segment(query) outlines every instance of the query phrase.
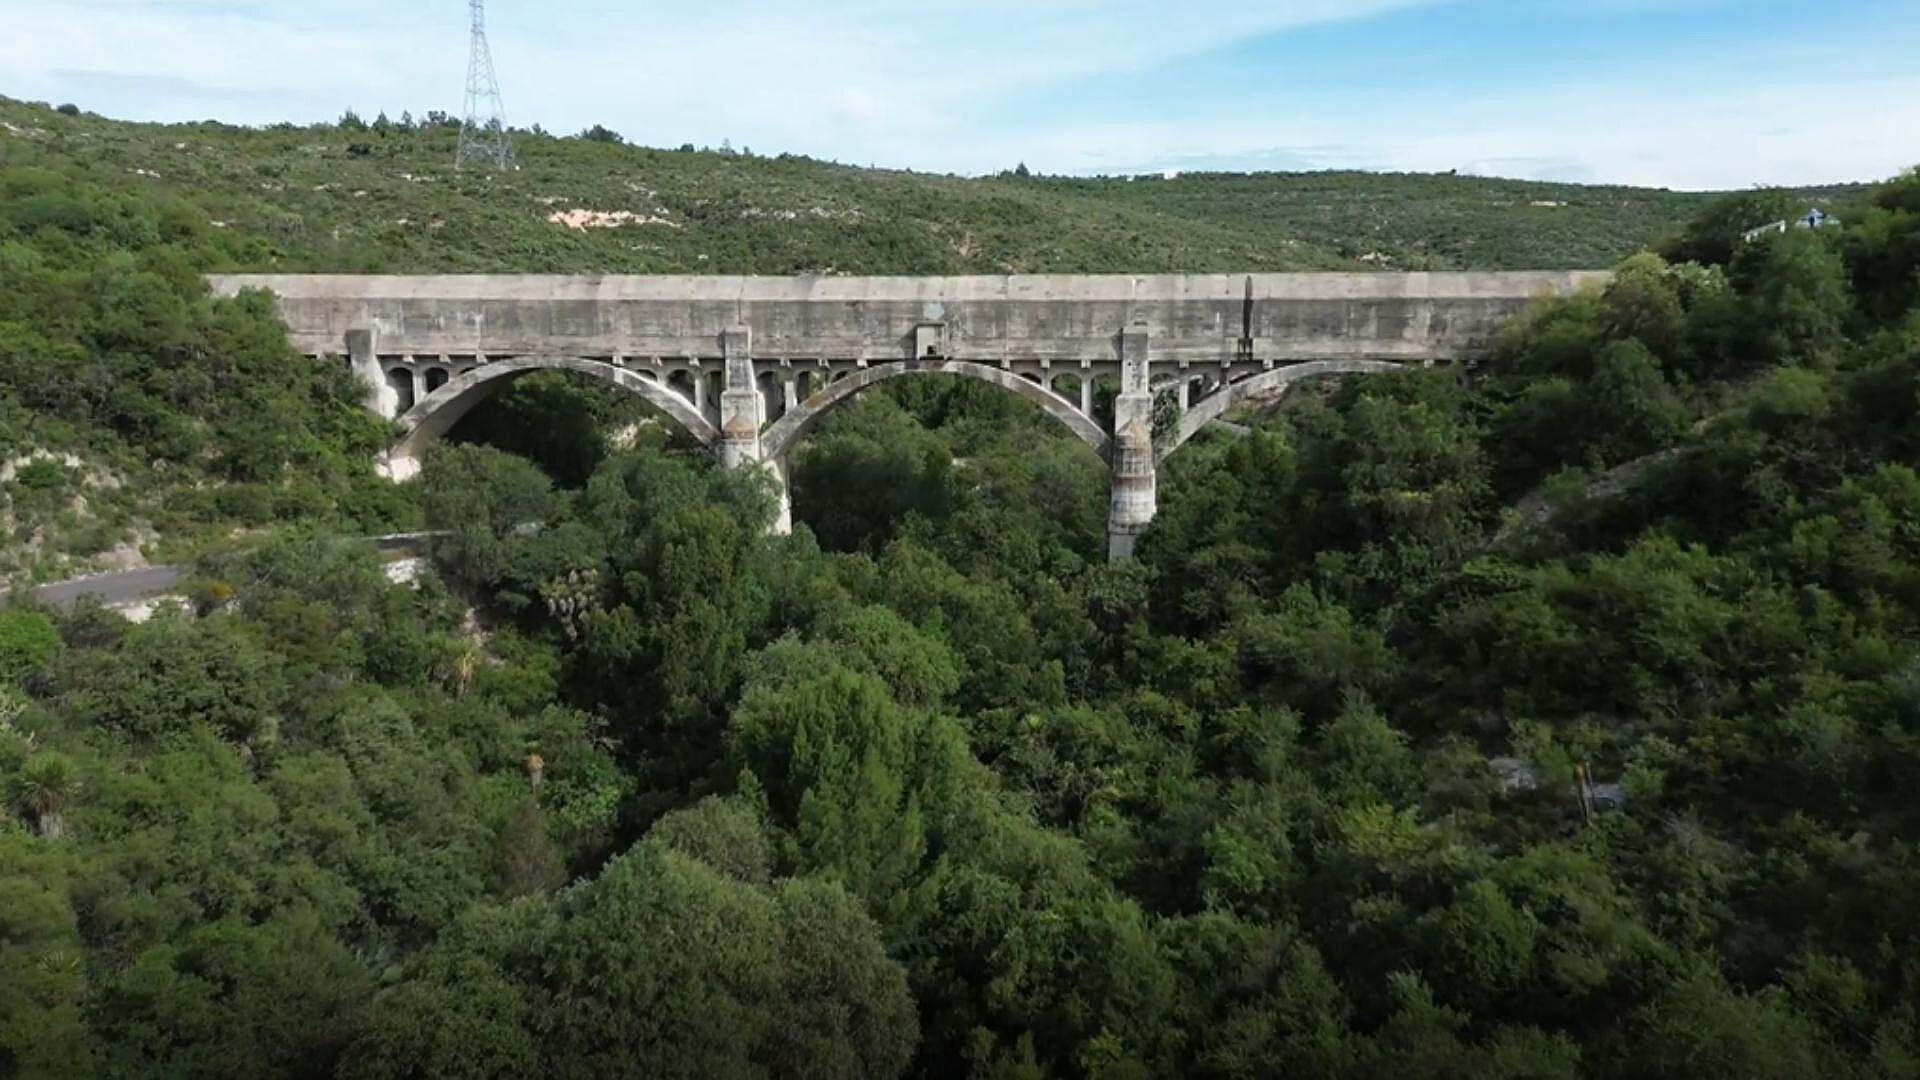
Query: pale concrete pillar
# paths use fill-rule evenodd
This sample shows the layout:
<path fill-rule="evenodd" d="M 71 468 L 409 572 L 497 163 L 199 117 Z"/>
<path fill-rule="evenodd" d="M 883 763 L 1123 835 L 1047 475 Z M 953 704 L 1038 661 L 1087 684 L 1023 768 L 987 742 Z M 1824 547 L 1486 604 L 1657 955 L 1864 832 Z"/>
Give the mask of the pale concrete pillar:
<path fill-rule="evenodd" d="M 721 423 L 720 459 L 726 468 L 761 468 L 770 476 L 776 489 L 778 508 L 772 530 L 782 536 L 791 532 L 791 510 L 786 462 L 764 459 L 761 435 L 766 419 L 766 403 L 755 376 L 751 351 L 751 330 L 743 326 L 723 332 L 725 373 L 720 405 Z M 705 384 L 702 378 L 696 385 Z"/>
<path fill-rule="evenodd" d="M 788 463 L 785 457 L 764 462 L 763 466 L 771 476 L 776 486 L 776 493 L 778 501 L 776 516 L 771 531 L 776 535 L 790 535 L 792 531 L 792 510 Z"/>
<path fill-rule="evenodd" d="M 745 327 L 736 327 L 723 333 L 725 371 L 720 413 L 722 462 L 729 468 L 759 462 L 761 458 L 760 434 L 765 422 L 764 402 L 756 384 L 751 355 L 751 330 Z M 695 385 L 703 385 L 705 380 L 700 378 Z"/>
<path fill-rule="evenodd" d="M 707 380 L 706 373 L 696 366 L 689 371 L 689 379 L 692 385 L 692 398 L 695 411 L 704 417 L 707 413 L 706 401 L 707 391 Z"/>
<path fill-rule="evenodd" d="M 1080 402 L 1081 412 L 1088 417 L 1093 416 L 1094 388 L 1094 377 L 1091 367 L 1083 366 L 1081 370 L 1080 381 Z"/>
<path fill-rule="evenodd" d="M 1178 383 L 1177 396 L 1179 411 L 1184 415 L 1189 407 L 1189 401 L 1190 383 L 1186 376 L 1185 372 L 1182 372 Z"/>
<path fill-rule="evenodd" d="M 783 394 L 783 413 L 793 411 L 798 403 L 796 377 L 789 373 L 788 377 L 782 380 Z"/>
<path fill-rule="evenodd" d="M 385 419 L 392 420 L 398 416 L 398 395 L 389 384 L 378 358 L 376 333 L 372 328 L 346 331 L 345 339 L 352 372 L 366 384 L 366 393 L 363 399 L 364 408 Z"/>
<path fill-rule="evenodd" d="M 1122 334 L 1121 392 L 1115 403 L 1114 438 L 1111 451 L 1111 491 L 1109 533 L 1109 550 L 1112 561 L 1131 560 L 1139 536 L 1150 526 L 1157 512 L 1157 482 L 1152 428 L 1153 396 L 1150 385 L 1149 336 L 1145 331 L 1132 330 Z"/>

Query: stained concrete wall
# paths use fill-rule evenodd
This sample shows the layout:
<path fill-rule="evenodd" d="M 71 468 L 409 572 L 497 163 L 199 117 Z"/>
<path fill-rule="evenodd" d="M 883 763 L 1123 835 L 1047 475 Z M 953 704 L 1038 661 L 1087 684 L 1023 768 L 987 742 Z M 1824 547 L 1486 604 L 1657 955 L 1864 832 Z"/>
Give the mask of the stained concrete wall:
<path fill-rule="evenodd" d="M 1498 323 L 1543 294 L 1567 292 L 1607 276 L 1599 272 L 1516 272 L 1093 276 L 929 277 L 436 276 L 224 275 L 209 279 L 217 294 L 256 288 L 274 291 L 296 347 L 311 354 L 344 353 L 347 332 L 372 328 L 380 355 L 720 356 L 721 335 L 730 327 L 751 327 L 755 356 L 880 361 L 906 358 L 936 322 L 945 357 L 993 364 L 1040 358 L 1058 361 L 1117 361 L 1117 338 L 1124 329 L 1143 329 L 1150 335 L 1153 362 L 1231 362 L 1242 330 L 1248 285 L 1252 283 L 1255 356 L 1263 361 L 1348 358 L 1404 361 L 1449 360 L 1482 346 Z"/>

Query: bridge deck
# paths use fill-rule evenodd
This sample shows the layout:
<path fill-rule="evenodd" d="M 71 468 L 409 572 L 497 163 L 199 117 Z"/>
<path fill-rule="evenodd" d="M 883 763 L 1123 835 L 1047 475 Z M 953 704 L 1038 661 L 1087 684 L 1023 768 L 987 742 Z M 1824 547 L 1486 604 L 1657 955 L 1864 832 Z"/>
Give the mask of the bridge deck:
<path fill-rule="evenodd" d="M 1314 358 L 1448 360 L 1481 346 L 1497 324 L 1543 294 L 1567 292 L 1607 275 L 1599 272 L 906 277 L 472 276 L 223 275 L 210 279 L 217 293 L 259 288 L 274 292 L 296 347 L 312 355 L 344 352 L 347 331 L 372 329 L 379 355 L 396 359 L 533 355 L 718 359 L 725 330 L 750 327 L 755 358 L 869 362 L 907 358 L 929 339 L 949 358 L 990 363 L 1118 364 L 1118 337 L 1127 330 L 1149 334 L 1153 363 L 1230 363 L 1245 357 L 1243 337 L 1263 364 Z"/>

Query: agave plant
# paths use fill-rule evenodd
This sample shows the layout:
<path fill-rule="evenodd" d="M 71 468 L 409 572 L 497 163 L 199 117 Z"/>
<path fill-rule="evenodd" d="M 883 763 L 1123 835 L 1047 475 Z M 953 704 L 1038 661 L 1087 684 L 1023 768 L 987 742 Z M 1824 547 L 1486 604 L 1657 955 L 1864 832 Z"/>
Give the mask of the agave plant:
<path fill-rule="evenodd" d="M 66 808 L 79 790 L 77 771 L 72 761 L 64 755 L 52 752 L 45 752 L 28 759 L 10 786 L 11 803 L 32 820 L 37 834 L 46 839 L 58 839 L 64 835 Z"/>

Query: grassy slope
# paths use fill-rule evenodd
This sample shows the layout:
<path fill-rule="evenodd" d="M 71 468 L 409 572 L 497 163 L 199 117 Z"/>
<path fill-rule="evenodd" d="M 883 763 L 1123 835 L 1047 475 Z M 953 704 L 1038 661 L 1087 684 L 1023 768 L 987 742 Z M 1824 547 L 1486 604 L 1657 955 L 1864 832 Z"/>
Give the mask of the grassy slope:
<path fill-rule="evenodd" d="M 1120 272 L 1409 268 L 1603 267 L 1671 232 L 1707 198 L 1698 194 L 1439 176 L 1338 173 L 1184 177 L 1172 180 L 960 178 L 854 168 L 807 160 L 642 149 L 543 137 L 521 138 L 522 170 L 493 178 L 452 173 L 454 133 L 446 129 L 360 133 L 333 127 L 254 130 L 211 124 L 153 125 L 60 115 L 44 107 L 0 98 L 0 153 L 171 190 L 203 206 L 209 219 L 261 235 L 269 242 L 253 269 L 298 270 L 797 273 Z M 548 222 L 548 214 L 567 209 L 632 212 L 660 222 L 578 232 Z"/>

